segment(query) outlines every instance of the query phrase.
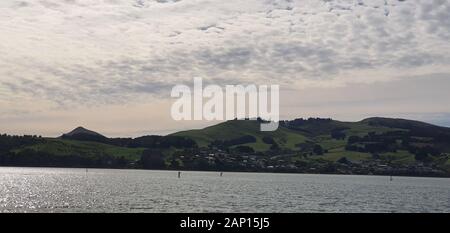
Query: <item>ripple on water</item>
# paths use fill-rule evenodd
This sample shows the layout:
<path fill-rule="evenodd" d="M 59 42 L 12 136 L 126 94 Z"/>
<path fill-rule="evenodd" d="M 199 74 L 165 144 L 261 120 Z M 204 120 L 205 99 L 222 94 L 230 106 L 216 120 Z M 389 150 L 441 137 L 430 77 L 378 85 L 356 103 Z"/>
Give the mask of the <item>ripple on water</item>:
<path fill-rule="evenodd" d="M 222 178 L 215 172 L 184 172 L 181 179 L 177 179 L 177 172 L 169 171 L 120 170 L 90 169 L 88 174 L 83 169 L 30 168 L 0 168 L 0 212 L 450 212 L 450 179 L 432 178 L 397 177 L 391 182 L 388 177 L 374 176 L 312 175 L 304 174 L 225 173 Z"/>

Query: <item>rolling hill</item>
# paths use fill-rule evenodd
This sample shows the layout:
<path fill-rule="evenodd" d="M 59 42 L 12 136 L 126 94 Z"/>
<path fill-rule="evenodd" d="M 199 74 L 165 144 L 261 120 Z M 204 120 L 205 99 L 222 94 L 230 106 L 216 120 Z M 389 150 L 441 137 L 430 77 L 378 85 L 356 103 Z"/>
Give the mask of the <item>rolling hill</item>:
<path fill-rule="evenodd" d="M 197 142 L 199 146 L 206 146 L 217 140 L 229 140 L 243 136 L 250 135 L 256 137 L 256 142 L 244 144 L 258 151 L 264 151 L 269 149 L 270 145 L 263 142 L 263 137 L 270 137 L 274 139 L 281 148 L 296 150 L 301 150 L 301 143 L 310 142 L 317 142 L 323 145 L 327 149 L 334 149 L 345 146 L 346 141 L 334 139 L 330 133 L 337 130 L 344 132 L 349 136 L 356 135 L 364 135 L 370 132 L 382 133 L 390 131 L 403 130 L 403 129 L 392 128 L 384 126 L 373 126 L 364 120 L 359 122 L 346 122 L 336 121 L 329 119 L 311 119 L 307 120 L 302 120 L 284 121 L 280 123 L 280 127 L 275 131 L 271 132 L 264 132 L 260 131 L 260 123 L 255 120 L 236 120 L 228 121 L 202 129 L 185 131 L 174 133 L 173 136 L 179 136 L 193 139 Z"/>
<path fill-rule="evenodd" d="M 269 149 L 270 145 L 263 142 L 263 137 L 271 137 L 280 145 L 286 148 L 294 149 L 297 143 L 305 142 L 308 138 L 302 134 L 290 129 L 282 127 L 273 132 L 264 132 L 260 131 L 260 123 L 255 120 L 231 120 L 233 121 L 228 121 L 202 129 L 185 131 L 172 134 L 172 136 L 178 136 L 193 139 L 200 147 L 204 147 L 217 140 L 229 140 L 248 135 L 255 137 L 256 141 L 257 142 L 245 143 L 245 145 L 251 147 L 257 151 L 265 151 Z"/>
<path fill-rule="evenodd" d="M 256 138 L 255 142 L 234 145 L 251 147 L 255 152 L 268 152 L 272 144 L 263 142 L 265 137 L 270 137 L 278 144 L 278 154 L 294 154 L 293 158 L 299 160 L 306 158 L 317 160 L 323 159 L 328 161 L 335 162 L 344 157 L 353 162 L 368 161 L 376 159 L 389 160 L 390 163 L 409 164 L 414 164 L 423 157 L 430 160 L 445 161 L 450 153 L 450 128 L 437 126 L 421 122 L 402 119 L 380 118 L 370 118 L 357 122 L 345 122 L 328 119 L 312 118 L 308 119 L 300 119 L 280 122 L 280 127 L 275 132 L 259 132 L 259 122 L 252 120 L 235 120 L 225 122 L 202 129 L 179 132 L 172 135 L 194 139 L 200 146 L 212 145 L 216 141 L 231 140 L 248 135 Z M 316 146 L 318 152 L 313 152 Z"/>
<path fill-rule="evenodd" d="M 45 138 L 33 136 L 16 136 L 0 135 L 0 165 L 25 166 L 47 166 L 140 168 L 144 167 L 163 169 L 228 170 L 251 171 L 282 171 L 299 172 L 381 174 L 396 170 L 400 174 L 425 175 L 437 175 L 450 174 L 450 128 L 438 126 L 412 120 L 373 117 L 356 122 L 346 122 L 320 118 L 300 119 L 281 121 L 278 130 L 271 132 L 260 132 L 260 120 L 232 120 L 201 129 L 184 131 L 165 136 L 144 136 L 136 138 L 108 138 L 94 131 L 79 127 L 57 138 Z M 145 161 L 151 164 L 143 165 Z M 159 164 L 156 168 L 153 164 Z"/>

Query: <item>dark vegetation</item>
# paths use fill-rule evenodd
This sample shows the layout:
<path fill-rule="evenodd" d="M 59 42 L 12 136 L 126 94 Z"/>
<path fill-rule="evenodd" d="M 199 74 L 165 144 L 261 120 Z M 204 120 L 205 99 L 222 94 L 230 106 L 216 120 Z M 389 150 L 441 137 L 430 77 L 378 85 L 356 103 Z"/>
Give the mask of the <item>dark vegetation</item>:
<path fill-rule="evenodd" d="M 148 161 L 156 161 L 150 154 L 166 149 L 175 148 L 194 148 L 198 146 L 193 140 L 186 138 L 174 136 L 146 136 L 133 139 L 131 138 L 111 138 L 101 137 L 90 134 L 76 134 L 72 135 L 64 135 L 59 139 L 52 139 L 35 136 L 20 136 L 0 135 L 0 166 L 27 166 L 50 167 L 86 167 L 109 168 L 163 168 L 160 163 L 150 167 Z M 160 152 L 155 155 L 163 158 Z"/>
<path fill-rule="evenodd" d="M 211 143 L 211 146 L 216 147 L 223 149 L 227 148 L 231 146 L 239 145 L 248 143 L 252 143 L 256 142 L 256 138 L 253 136 L 249 135 L 245 135 L 240 137 L 229 139 L 231 140 L 216 140 Z"/>

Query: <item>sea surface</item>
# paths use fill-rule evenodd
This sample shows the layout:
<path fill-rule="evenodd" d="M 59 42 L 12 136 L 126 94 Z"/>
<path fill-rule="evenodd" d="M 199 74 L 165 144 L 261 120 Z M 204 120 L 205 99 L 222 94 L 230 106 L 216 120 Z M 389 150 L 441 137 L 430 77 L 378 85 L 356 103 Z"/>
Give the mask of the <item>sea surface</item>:
<path fill-rule="evenodd" d="M 182 171 L 179 179 L 177 171 L 120 170 L 106 169 L 27 168 L 26 168 L 0 167 L 0 212 L 450 212 L 450 178 L 393 177 L 392 181 L 386 176 L 321 175 L 303 174 L 241 173 L 225 172 L 221 177 L 219 172 L 202 172 Z"/>

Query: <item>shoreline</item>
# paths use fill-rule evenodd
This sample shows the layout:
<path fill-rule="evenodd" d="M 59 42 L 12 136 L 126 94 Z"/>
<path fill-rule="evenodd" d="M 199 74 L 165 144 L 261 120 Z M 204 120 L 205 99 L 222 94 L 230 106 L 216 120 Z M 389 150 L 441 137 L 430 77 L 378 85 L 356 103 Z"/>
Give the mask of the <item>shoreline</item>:
<path fill-rule="evenodd" d="M 292 172 L 276 172 L 254 171 L 222 171 L 200 170 L 193 170 L 161 169 L 152 169 L 130 168 L 111 168 L 89 167 L 61 167 L 39 166 L 0 166 L 0 168 L 28 168 L 33 169 L 31 168 L 54 169 L 78 169 L 83 170 L 87 169 L 104 170 L 119 170 L 126 171 L 130 170 L 141 171 L 154 171 L 171 172 L 169 171 L 177 172 L 179 171 L 183 173 L 186 172 L 193 172 L 214 173 L 218 173 L 223 172 L 224 174 L 231 173 L 269 174 L 273 174 L 275 175 L 279 174 L 298 175 L 331 175 L 354 176 L 362 176 L 385 177 L 391 177 L 391 175 L 377 174 L 358 174 L 336 173 L 304 173 L 296 172 L 298 173 Z M 438 178 L 449 179 L 450 176 L 423 176 L 401 175 L 392 175 L 392 177 L 399 177 L 422 178 Z"/>

